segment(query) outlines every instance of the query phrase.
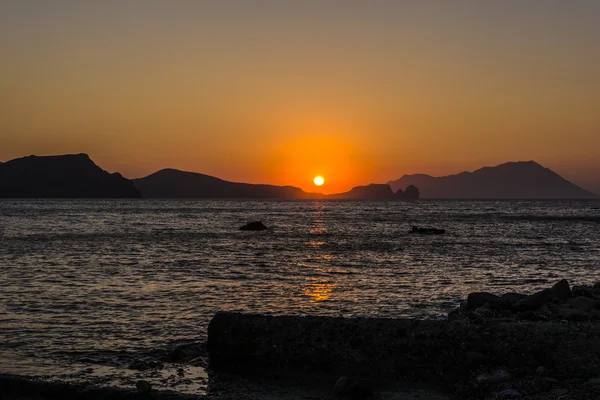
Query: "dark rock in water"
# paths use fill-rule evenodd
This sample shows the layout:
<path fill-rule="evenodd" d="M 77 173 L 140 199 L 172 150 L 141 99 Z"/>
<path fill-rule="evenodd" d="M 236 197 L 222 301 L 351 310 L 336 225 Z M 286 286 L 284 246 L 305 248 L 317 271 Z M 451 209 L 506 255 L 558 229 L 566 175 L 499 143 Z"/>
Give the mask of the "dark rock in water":
<path fill-rule="evenodd" d="M 413 185 L 408 185 L 410 186 L 407 186 L 403 194 L 403 197 L 408 200 L 418 200 L 420 197 L 420 193 L 417 187 Z"/>
<path fill-rule="evenodd" d="M 519 309 L 526 310 L 534 310 L 539 308 L 546 303 L 550 302 L 553 298 L 551 289 L 546 289 L 531 295 L 523 299 L 516 303 L 516 305 Z"/>
<path fill-rule="evenodd" d="M 138 391 L 138 393 L 142 394 L 146 394 L 150 392 L 152 389 L 151 385 L 148 381 L 142 380 L 140 380 L 136 382 L 136 387 Z"/>
<path fill-rule="evenodd" d="M 348 394 L 348 390 L 350 386 L 350 380 L 349 378 L 345 376 L 341 376 L 336 382 L 335 386 L 334 387 L 334 394 L 338 397 L 346 396 Z"/>
<path fill-rule="evenodd" d="M 556 283 L 550 290 L 552 291 L 552 296 L 556 299 L 562 302 L 566 302 L 568 300 L 572 297 L 572 292 L 568 282 L 565 278 Z"/>
<path fill-rule="evenodd" d="M 129 364 L 127 368 L 132 370 L 143 371 L 147 370 L 151 368 L 145 361 L 137 360 L 136 360 Z"/>
<path fill-rule="evenodd" d="M 260 221 L 255 221 L 247 224 L 241 227 L 240 226 L 240 230 L 249 231 L 261 231 L 269 229 Z"/>
<path fill-rule="evenodd" d="M 153 360 L 154 361 L 149 361 L 147 364 L 149 368 L 154 369 L 162 369 L 164 368 L 164 364 L 162 362 Z"/>
<path fill-rule="evenodd" d="M 597 282 L 596 285 L 595 283 L 593 288 L 596 289 L 600 289 L 600 282 Z"/>
<path fill-rule="evenodd" d="M 411 233 L 416 234 L 420 234 L 439 235 L 444 234 L 446 233 L 445 229 L 429 228 L 421 228 L 416 226 L 412 226 Z"/>

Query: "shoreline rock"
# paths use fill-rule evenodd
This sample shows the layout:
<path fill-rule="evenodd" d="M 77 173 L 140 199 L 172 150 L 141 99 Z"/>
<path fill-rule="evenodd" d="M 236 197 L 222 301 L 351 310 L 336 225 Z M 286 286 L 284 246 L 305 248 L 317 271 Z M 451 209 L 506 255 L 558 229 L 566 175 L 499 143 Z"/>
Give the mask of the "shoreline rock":
<path fill-rule="evenodd" d="M 514 293 L 508 293 L 501 296 L 485 292 L 477 292 L 469 294 L 466 300 L 466 306 L 462 306 L 448 313 L 448 321 L 461 320 L 479 321 L 489 319 L 512 320 L 547 321 L 553 320 L 562 321 L 600 321 L 600 291 L 590 286 L 574 286 L 572 290 L 567 280 L 563 279 L 551 287 L 529 295 Z"/>

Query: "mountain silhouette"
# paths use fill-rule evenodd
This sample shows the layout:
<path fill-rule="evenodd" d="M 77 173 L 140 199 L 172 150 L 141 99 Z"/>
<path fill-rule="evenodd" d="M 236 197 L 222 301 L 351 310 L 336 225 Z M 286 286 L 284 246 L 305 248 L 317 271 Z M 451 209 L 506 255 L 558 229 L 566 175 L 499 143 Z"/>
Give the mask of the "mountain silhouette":
<path fill-rule="evenodd" d="M 434 177 L 424 174 L 406 175 L 399 179 L 387 183 L 395 190 L 412 185 L 417 186 L 422 198 L 458 199 L 580 199 L 597 198 L 594 194 L 581 188 L 566 180 L 554 172 L 533 161 L 526 162 L 511 162 L 492 167 L 485 167 L 472 172 L 463 172 L 459 174 L 441 177 Z"/>
<path fill-rule="evenodd" d="M 144 198 L 269 198 L 292 199 L 317 198 L 324 196 L 316 193 L 308 193 L 297 187 L 241 183 L 226 181 L 218 178 L 203 174 L 172 169 L 163 169 L 146 177 L 133 180 L 135 185 L 141 192 Z"/>
<path fill-rule="evenodd" d="M 85 154 L 75 154 L 71 155 L 49 156 L 30 156 L 16 159 L 0 164 L 0 198 L 131 198 L 140 197 L 140 194 L 131 181 L 123 177 L 118 173 L 110 174 L 99 167 Z"/>

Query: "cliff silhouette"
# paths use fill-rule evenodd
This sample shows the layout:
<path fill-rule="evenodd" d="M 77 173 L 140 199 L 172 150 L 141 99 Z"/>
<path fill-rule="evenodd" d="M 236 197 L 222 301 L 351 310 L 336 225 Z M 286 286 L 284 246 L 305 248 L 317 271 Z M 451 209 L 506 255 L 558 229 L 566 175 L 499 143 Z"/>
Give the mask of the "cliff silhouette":
<path fill-rule="evenodd" d="M 75 154 L 71 155 L 49 156 L 29 156 L 8 161 L 0 164 L 0 198 L 135 198 L 140 197 L 140 192 L 136 189 L 131 181 L 123 177 L 118 173 L 111 174 L 97 166 L 86 154 Z"/>
<path fill-rule="evenodd" d="M 598 197 L 594 194 L 566 180 L 554 172 L 533 161 L 526 162 L 511 162 L 492 167 L 485 167 L 472 172 L 463 172 L 459 174 L 441 177 L 434 177 L 424 174 L 406 175 L 395 181 L 387 182 L 394 189 L 412 185 L 418 187 L 422 198 L 438 199 L 590 199 Z"/>

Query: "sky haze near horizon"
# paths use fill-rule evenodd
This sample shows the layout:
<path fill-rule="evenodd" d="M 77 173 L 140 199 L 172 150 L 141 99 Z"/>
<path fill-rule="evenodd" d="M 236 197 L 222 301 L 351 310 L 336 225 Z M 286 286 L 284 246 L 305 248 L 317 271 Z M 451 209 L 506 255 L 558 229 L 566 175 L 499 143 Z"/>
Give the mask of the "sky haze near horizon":
<path fill-rule="evenodd" d="M 235 181 L 295 185 L 314 192 L 313 176 L 323 174 L 327 183 L 318 190 L 327 193 L 347 191 L 353 186 L 396 179 L 407 173 L 449 174 L 510 161 L 535 160 L 582 186 L 600 193 L 600 2 L 592 1 L 384 1 L 306 1 L 286 2 L 272 0 L 168 1 L 149 0 L 141 1 L 8 0 L 0 3 L 0 46 L 4 58 L 0 66 L 0 161 L 31 154 L 87 153 L 102 167 L 134 179 L 167 167 L 200 172 Z"/>

